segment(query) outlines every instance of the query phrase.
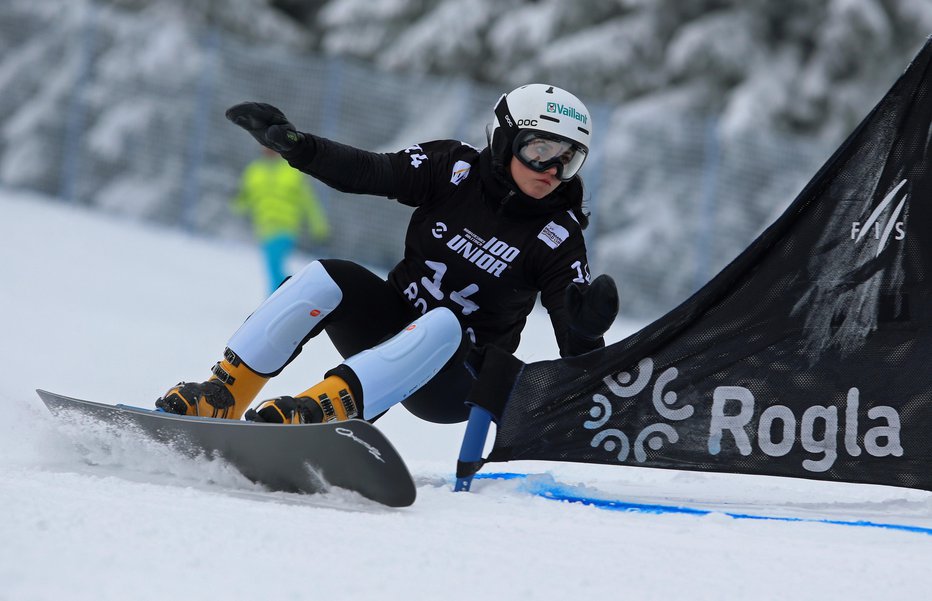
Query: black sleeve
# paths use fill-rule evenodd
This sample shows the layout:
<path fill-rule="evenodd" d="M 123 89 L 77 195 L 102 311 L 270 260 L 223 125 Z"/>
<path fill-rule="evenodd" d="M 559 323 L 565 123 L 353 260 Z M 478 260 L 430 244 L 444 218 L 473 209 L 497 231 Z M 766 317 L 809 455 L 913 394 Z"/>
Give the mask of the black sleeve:
<path fill-rule="evenodd" d="M 423 206 L 453 193 L 461 180 L 465 179 L 479 155 L 477 149 L 460 141 L 446 139 L 415 144 L 403 150 L 389 155 L 396 183 L 395 197 L 400 203 L 414 207 Z"/>
<path fill-rule="evenodd" d="M 550 248 L 544 251 L 546 258 L 538 284 L 541 292 L 541 303 L 547 309 L 560 351 L 561 357 L 577 356 L 604 346 L 604 338 L 588 339 L 578 335 L 569 326 L 569 316 L 564 306 L 566 289 L 572 282 L 587 287 L 590 279 L 586 246 L 581 230 L 575 222 L 560 219 L 551 222 L 542 231 L 538 238 L 546 243 Z"/>
<path fill-rule="evenodd" d="M 295 168 L 342 192 L 376 195 L 396 199 L 403 204 L 416 207 L 428 203 L 442 195 L 442 187 L 455 188 L 461 178 L 465 178 L 472 163 L 478 159 L 478 150 L 457 140 L 440 140 L 413 145 L 401 151 L 387 154 L 366 151 L 310 134 L 304 133 L 304 140 L 293 150 L 281 155 Z"/>
<path fill-rule="evenodd" d="M 397 197 L 396 182 L 389 155 L 367 151 L 310 134 L 304 133 L 304 141 L 293 150 L 282 154 L 292 167 L 310 175 L 331 187 L 342 192 L 377 195 L 393 198 Z"/>

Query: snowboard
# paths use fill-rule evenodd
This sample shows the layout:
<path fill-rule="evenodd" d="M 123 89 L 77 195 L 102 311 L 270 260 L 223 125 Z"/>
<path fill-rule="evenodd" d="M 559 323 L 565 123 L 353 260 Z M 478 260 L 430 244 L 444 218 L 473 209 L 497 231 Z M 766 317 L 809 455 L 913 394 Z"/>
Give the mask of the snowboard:
<path fill-rule="evenodd" d="M 53 415 L 62 419 L 77 414 L 130 429 L 189 455 L 205 454 L 222 457 L 248 478 L 276 491 L 311 493 L 323 492 L 334 486 L 354 491 L 369 499 L 391 507 L 405 507 L 415 502 L 416 490 L 413 480 L 403 460 L 385 436 L 372 424 L 358 419 L 322 424 L 287 425 L 258 423 L 246 421 L 183 416 L 125 405 L 111 405 L 72 398 L 38 389 L 38 395 Z"/>

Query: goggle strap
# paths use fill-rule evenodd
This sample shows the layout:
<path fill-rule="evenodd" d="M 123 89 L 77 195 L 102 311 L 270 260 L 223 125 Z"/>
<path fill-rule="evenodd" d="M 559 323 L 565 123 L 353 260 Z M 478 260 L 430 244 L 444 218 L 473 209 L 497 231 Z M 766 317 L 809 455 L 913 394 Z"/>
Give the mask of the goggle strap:
<path fill-rule="evenodd" d="M 502 127 L 506 127 L 509 133 L 508 138 L 513 139 L 519 128 L 511 114 L 507 104 L 506 94 L 503 94 L 497 103 L 494 111 L 499 123 Z"/>

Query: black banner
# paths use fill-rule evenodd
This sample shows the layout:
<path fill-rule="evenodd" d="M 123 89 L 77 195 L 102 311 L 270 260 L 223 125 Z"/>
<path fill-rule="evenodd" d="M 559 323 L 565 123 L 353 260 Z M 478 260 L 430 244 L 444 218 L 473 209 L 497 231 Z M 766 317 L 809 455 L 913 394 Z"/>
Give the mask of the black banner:
<path fill-rule="evenodd" d="M 634 465 L 674 469 L 776 475 L 932 489 L 932 299 L 929 272 L 932 267 L 932 184 L 929 173 L 932 114 L 932 44 L 928 41 L 901 78 L 799 195 L 786 212 L 718 276 L 674 311 L 624 341 L 579 358 L 527 364 L 513 381 L 495 383 L 507 395 L 489 462 L 527 459 Z"/>

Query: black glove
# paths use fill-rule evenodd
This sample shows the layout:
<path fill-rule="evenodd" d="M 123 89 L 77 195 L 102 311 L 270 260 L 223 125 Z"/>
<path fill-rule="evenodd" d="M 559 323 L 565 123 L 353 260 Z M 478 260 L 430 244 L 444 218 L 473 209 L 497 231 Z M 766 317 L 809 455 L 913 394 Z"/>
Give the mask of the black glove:
<path fill-rule="evenodd" d="M 569 326 L 571 333 L 588 341 L 593 341 L 598 339 L 605 333 L 615 320 L 619 307 L 619 298 L 615 282 L 610 276 L 603 274 L 594 279 L 588 288 L 583 288 L 577 284 L 570 284 L 567 288 L 565 294 L 565 308 L 569 317 Z"/>
<path fill-rule="evenodd" d="M 262 145 L 277 152 L 282 153 L 292 150 L 303 140 L 304 136 L 291 124 L 280 110 L 270 104 L 255 102 L 244 102 L 229 108 L 225 113 L 227 119 L 246 130 Z"/>

